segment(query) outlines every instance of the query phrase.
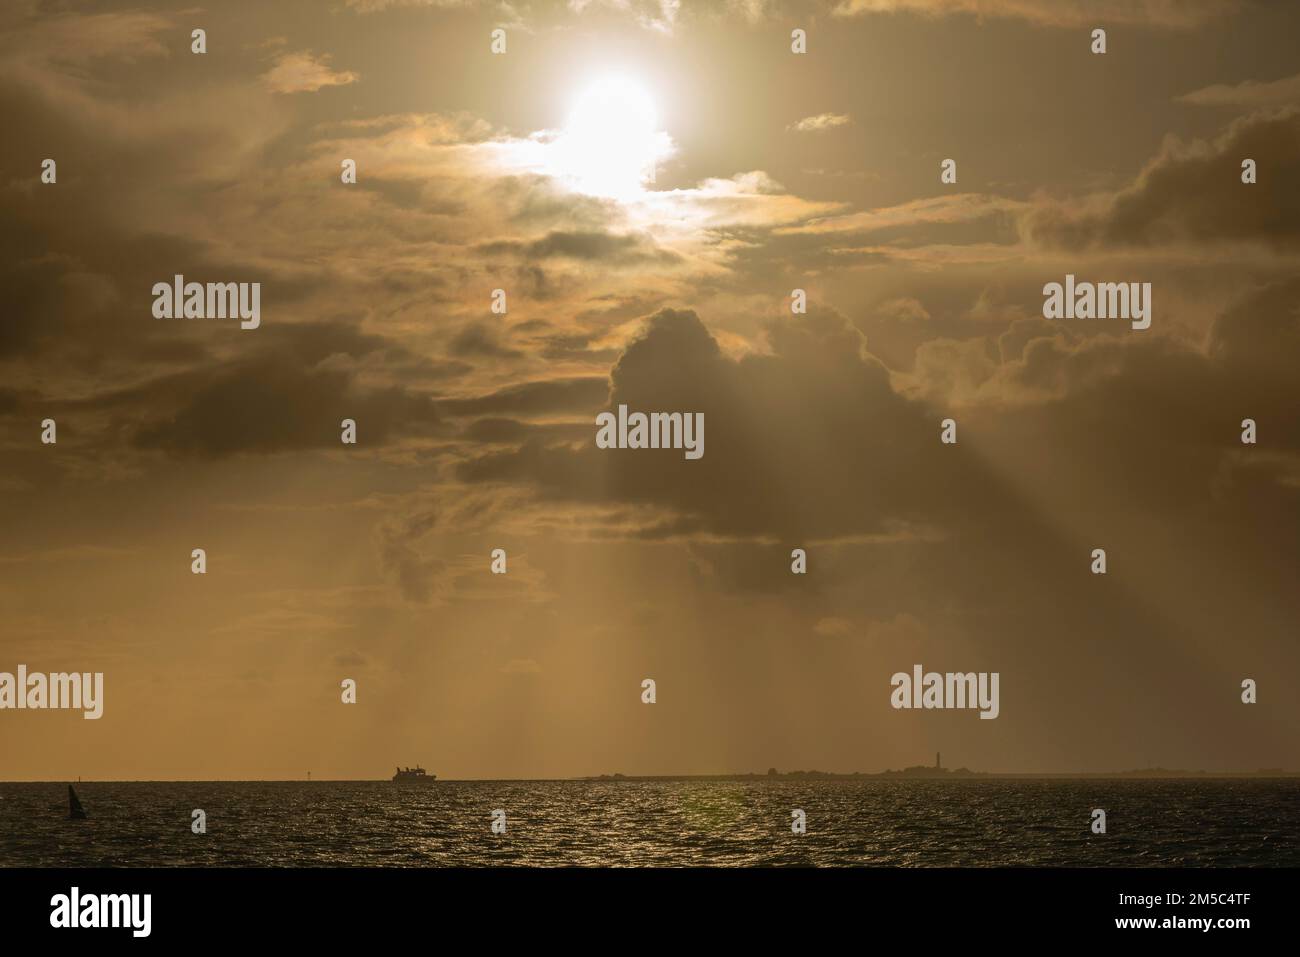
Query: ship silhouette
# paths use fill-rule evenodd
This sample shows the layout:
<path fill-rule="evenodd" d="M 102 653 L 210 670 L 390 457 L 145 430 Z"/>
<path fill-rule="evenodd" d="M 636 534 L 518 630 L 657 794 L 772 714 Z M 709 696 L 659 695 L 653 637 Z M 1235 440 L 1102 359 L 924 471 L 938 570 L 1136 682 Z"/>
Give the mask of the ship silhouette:
<path fill-rule="evenodd" d="M 70 783 L 68 786 L 69 806 L 69 820 L 83 820 L 88 817 L 73 787 Z"/>
<path fill-rule="evenodd" d="M 397 767 L 395 775 L 390 779 L 394 782 L 405 783 L 429 783 L 436 780 L 436 775 L 429 774 L 421 767 L 417 765 L 415 768 L 403 768 Z"/>

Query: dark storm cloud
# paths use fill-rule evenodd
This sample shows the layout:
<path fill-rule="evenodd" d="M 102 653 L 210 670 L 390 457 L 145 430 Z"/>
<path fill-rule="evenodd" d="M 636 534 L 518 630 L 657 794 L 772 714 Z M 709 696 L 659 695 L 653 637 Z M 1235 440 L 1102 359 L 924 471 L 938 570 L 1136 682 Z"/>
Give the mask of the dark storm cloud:
<path fill-rule="evenodd" d="M 1290 109 L 1238 119 L 1213 143 L 1180 144 L 1172 141 L 1143 171 L 1132 186 L 1120 192 L 1099 212 L 1081 211 L 1068 204 L 1042 204 L 1030 211 L 1023 222 L 1027 236 L 1041 244 L 1071 249 L 1244 240 L 1290 249 L 1300 243 L 1300 120 L 1300 110 Z M 1252 185 L 1241 183 L 1241 162 L 1249 157 L 1258 163 L 1258 182 Z"/>
<path fill-rule="evenodd" d="M 772 355 L 749 355 L 738 361 L 726 357 L 695 314 L 688 310 L 663 310 L 649 319 L 642 335 L 626 349 L 611 373 L 609 407 L 626 404 L 630 410 L 704 412 L 706 450 L 702 460 L 688 461 L 676 450 L 598 450 L 591 437 L 577 449 L 533 440 L 517 450 L 484 455 L 462 466 L 463 480 L 535 484 L 546 497 L 596 502 L 616 501 L 669 507 L 674 516 L 643 530 L 644 537 L 676 537 L 695 533 L 745 537 L 773 536 L 802 539 L 893 533 L 950 516 L 964 486 L 994 511 L 1000 510 L 998 492 L 961 457 L 947 456 L 938 441 L 940 416 L 892 391 L 887 370 L 864 350 L 861 335 L 836 314 L 825 312 L 775 324 L 768 330 Z"/>
<path fill-rule="evenodd" d="M 143 360 L 200 359 L 203 349 L 192 344 L 179 346 L 173 329 L 151 319 L 151 285 L 164 277 L 157 264 L 164 262 L 185 273 L 214 270 L 201 244 L 181 237 L 124 231 L 105 207 L 111 189 L 101 188 L 95 179 L 63 164 L 58 185 L 43 187 L 31 183 L 31 170 L 21 171 L 27 187 L 0 189 L 0 216 L 6 224 L 0 235 L 0 285 L 10 306 L 0 327 L 0 360 L 34 360 L 56 356 L 62 363 L 85 369 L 118 359 L 133 364 Z M 0 167 L 0 176 L 20 174 L 7 163 Z"/>
<path fill-rule="evenodd" d="M 268 453 L 311 448 L 340 448 L 341 421 L 347 417 L 356 420 L 361 446 L 383 445 L 399 434 L 437 432 L 438 417 L 431 399 L 398 388 L 362 389 L 342 369 L 305 367 L 294 361 L 271 356 L 241 363 L 204 376 L 205 381 L 175 413 L 140 427 L 134 445 L 144 449 L 160 449 L 173 454 L 215 457 L 242 452 Z"/>
<path fill-rule="evenodd" d="M 11 153 L 2 154 L 0 175 L 14 180 L 12 187 L 0 190 L 0 212 L 7 225 L 0 233 L 0 284 L 15 307 L 0 325 L 0 361 L 23 362 L 15 371 L 38 376 L 41 390 L 57 402 L 65 390 L 85 394 L 87 381 L 67 382 L 70 370 L 82 374 L 111 369 L 118 375 L 146 379 L 172 368 L 202 364 L 210 358 L 211 329 L 160 321 L 152 317 L 152 284 L 179 274 L 198 281 L 231 278 L 264 283 L 263 309 L 283 313 L 315 291 L 314 279 L 300 271 L 282 275 L 265 266 L 231 258 L 239 253 L 184 234 L 163 232 L 153 224 L 139 222 L 139 211 L 124 215 L 123 205 L 141 201 L 140 180 L 149 180 L 159 193 L 174 187 L 174 171 L 155 168 L 156 156 L 136 164 L 129 151 L 115 140 L 95 143 L 76 130 L 65 154 L 61 151 L 57 185 L 37 185 L 33 166 L 19 170 Z M 258 349 L 280 335 L 269 321 L 251 339 L 231 341 L 236 348 Z M 304 339 L 300 345 L 307 350 L 333 349 L 336 339 L 327 336 L 318 346 Z M 69 161 L 76 156 L 95 156 L 93 165 Z M 20 110 L 32 111 L 31 103 L 23 103 Z"/>
<path fill-rule="evenodd" d="M 439 431 L 439 419 L 432 399 L 397 387 L 362 386 L 351 363 L 338 363 L 340 357 L 357 360 L 380 354 L 388 362 L 403 362 L 405 351 L 379 336 L 364 333 L 347 321 L 305 323 L 265 328 L 265 336 L 241 358 L 205 369 L 152 381 L 128 392 L 96 398 L 100 408 L 125 407 L 145 420 L 134 435 L 136 448 L 162 450 L 173 454 L 215 457 L 242 452 L 269 453 L 298 449 L 340 447 L 340 421 L 347 417 L 357 421 L 360 446 L 378 446 L 406 434 L 428 434 Z M 157 409 L 175 408 L 172 415 L 157 415 Z"/>
<path fill-rule="evenodd" d="M 1252 407 L 1288 423 L 1270 444 L 1300 442 L 1300 432 L 1289 427 L 1297 414 L 1288 408 L 1298 391 L 1293 372 L 1300 359 L 1300 280 L 1290 279 L 1247 288 L 1214 320 L 1205 350 L 1174 336 L 1093 336 L 1081 339 L 1062 332 L 1060 324 L 1034 318 L 1018 322 L 1000 338 L 1006 359 L 990 379 L 988 397 L 991 401 L 1025 401 L 1036 395 L 1042 403 L 1076 401 L 1119 418 L 1140 399 L 1143 409 L 1162 401 L 1185 414 L 1168 416 L 1166 427 L 1176 427 L 1190 441 L 1195 434 L 1216 435 L 1221 430 L 1212 423 L 1233 415 L 1230 409 Z M 1109 390 L 1110 395 L 1098 396 L 1097 390 Z"/>
<path fill-rule="evenodd" d="M 1228 516 L 1249 517 L 1247 526 L 1262 547 L 1283 549 L 1300 529 L 1300 398 L 1293 372 L 1300 360 L 1300 279 L 1250 289 L 1216 319 L 1205 352 L 1171 337 L 1093 337 L 1075 342 L 1059 336 L 1030 339 L 1020 359 L 1003 364 L 993 378 L 986 408 L 973 412 L 1002 449 L 1033 449 L 1041 480 L 1057 487 L 1077 486 L 1076 506 L 1100 512 L 1164 515 L 1173 523 L 1208 522 Z M 1261 435 L 1258 447 L 1240 444 L 1241 420 L 1255 419 Z M 1004 405 L 1018 394 L 1049 397 Z M 1275 479 L 1269 488 L 1262 487 L 1263 465 Z"/>

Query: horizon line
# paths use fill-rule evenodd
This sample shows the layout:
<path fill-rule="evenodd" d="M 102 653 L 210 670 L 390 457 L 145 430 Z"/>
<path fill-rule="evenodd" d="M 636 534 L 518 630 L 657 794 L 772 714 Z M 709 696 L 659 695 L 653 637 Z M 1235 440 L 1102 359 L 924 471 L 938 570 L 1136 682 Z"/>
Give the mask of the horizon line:
<path fill-rule="evenodd" d="M 1246 771 L 1207 771 L 1157 767 L 1125 770 L 1093 771 L 974 771 L 966 768 L 952 769 L 921 765 L 903 769 L 891 769 L 875 772 L 832 772 L 813 769 L 770 772 L 726 772 L 639 774 L 608 773 L 587 775 L 544 777 L 493 777 L 471 778 L 433 777 L 439 783 L 614 781 L 763 779 L 782 778 L 904 778 L 908 779 L 941 778 L 1048 778 L 1071 779 L 1085 778 L 1184 777 L 1213 778 L 1281 778 L 1300 777 L 1300 770 L 1269 768 Z M 374 778 L 366 777 L 322 778 L 297 777 L 293 778 L 94 778 L 0 779 L 0 784 L 136 783 L 395 783 L 391 777 Z M 907 774 L 909 770 L 931 773 Z"/>

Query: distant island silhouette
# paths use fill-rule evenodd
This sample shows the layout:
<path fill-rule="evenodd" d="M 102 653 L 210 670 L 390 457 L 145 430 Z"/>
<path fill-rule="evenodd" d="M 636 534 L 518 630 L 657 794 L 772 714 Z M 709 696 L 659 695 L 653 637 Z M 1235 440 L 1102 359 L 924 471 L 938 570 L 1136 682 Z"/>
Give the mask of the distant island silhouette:
<path fill-rule="evenodd" d="M 615 780 L 638 781 L 668 780 L 833 779 L 941 779 L 949 780 L 1037 778 L 1051 779 L 1116 778 L 1152 779 L 1169 778 L 1276 778 L 1300 776 L 1300 771 L 1288 771 L 1281 768 L 1266 768 L 1253 771 L 1214 771 L 1155 768 L 1097 772 L 998 772 L 976 771 L 966 768 L 950 769 L 942 766 L 940 753 L 936 753 L 934 765 L 916 765 L 899 770 L 889 769 L 878 772 L 834 772 L 815 770 L 780 771 L 772 766 L 763 774 L 753 772 L 681 775 L 627 775 L 620 773 L 584 777 L 577 780 Z"/>
<path fill-rule="evenodd" d="M 1091 772 L 997 772 L 975 771 L 966 768 L 937 770 L 929 766 L 915 766 L 899 770 L 891 769 L 879 772 L 831 772 L 815 770 L 770 771 L 766 773 L 744 772 L 701 774 L 630 775 L 620 773 L 578 777 L 570 780 L 598 781 L 611 780 L 639 781 L 712 780 L 803 779 L 1057 779 L 1118 778 L 1152 779 L 1203 778 L 1283 778 L 1300 777 L 1300 772 L 1280 769 L 1260 769 L 1256 771 L 1211 771 L 1156 768 Z"/>

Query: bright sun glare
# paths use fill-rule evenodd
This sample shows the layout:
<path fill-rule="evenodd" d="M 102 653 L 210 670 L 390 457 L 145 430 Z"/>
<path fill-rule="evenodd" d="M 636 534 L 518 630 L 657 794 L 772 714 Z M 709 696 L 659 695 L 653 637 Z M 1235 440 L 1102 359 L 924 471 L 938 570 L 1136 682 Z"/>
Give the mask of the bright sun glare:
<path fill-rule="evenodd" d="M 654 181 L 656 164 L 671 153 L 672 145 L 668 133 L 657 130 L 657 116 L 653 100 L 644 87 L 627 77 L 610 75 L 591 85 L 574 101 L 563 130 L 553 144 L 554 172 L 576 190 L 590 194 L 626 200 L 639 196 L 645 183 Z"/>

